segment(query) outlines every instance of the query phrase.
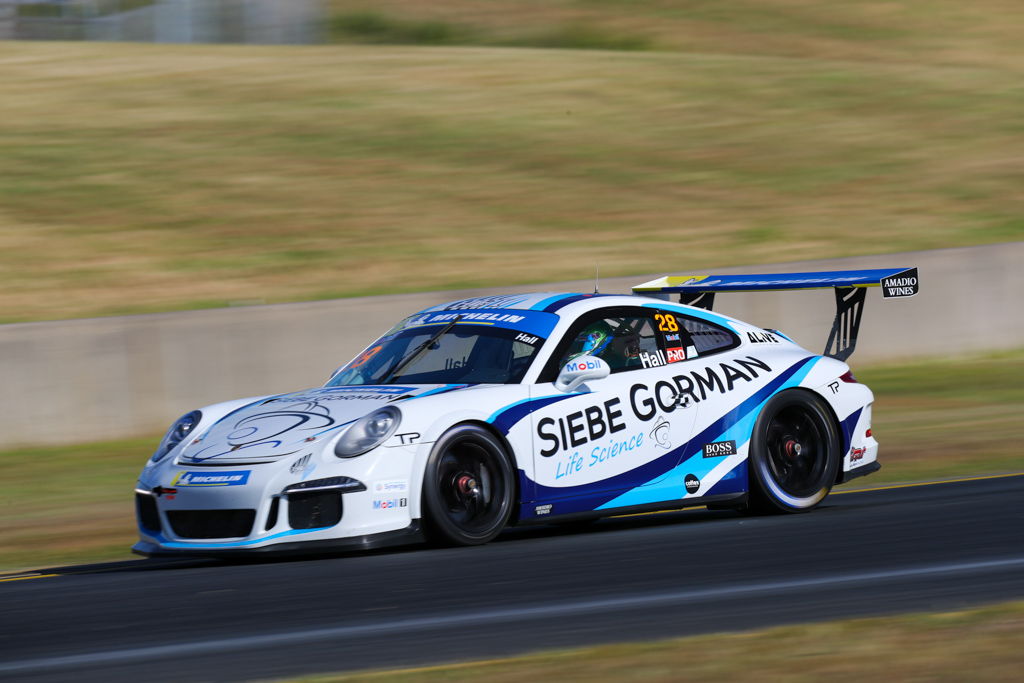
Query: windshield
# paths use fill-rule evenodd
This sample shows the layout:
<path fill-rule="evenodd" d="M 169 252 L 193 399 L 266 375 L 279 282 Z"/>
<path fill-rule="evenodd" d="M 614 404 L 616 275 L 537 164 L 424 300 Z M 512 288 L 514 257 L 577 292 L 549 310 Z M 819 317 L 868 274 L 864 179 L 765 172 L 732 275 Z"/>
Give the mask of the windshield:
<path fill-rule="evenodd" d="M 327 386 L 386 384 L 505 384 L 521 382 L 544 338 L 517 330 L 483 325 L 450 321 L 446 324 L 429 324 L 393 331 L 378 340 L 353 360 L 328 382 Z M 442 332 L 441 336 L 428 345 L 432 337 Z"/>

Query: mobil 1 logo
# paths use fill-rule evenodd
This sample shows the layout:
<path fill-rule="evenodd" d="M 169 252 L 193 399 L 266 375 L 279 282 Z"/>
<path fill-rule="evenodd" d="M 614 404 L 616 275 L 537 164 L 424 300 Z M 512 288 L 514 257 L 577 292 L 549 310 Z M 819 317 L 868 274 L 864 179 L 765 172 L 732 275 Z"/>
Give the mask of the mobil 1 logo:
<path fill-rule="evenodd" d="M 918 270 L 916 267 L 903 271 L 882 279 L 880 284 L 882 289 L 883 298 L 901 298 L 910 297 L 917 294 L 919 290 Z"/>

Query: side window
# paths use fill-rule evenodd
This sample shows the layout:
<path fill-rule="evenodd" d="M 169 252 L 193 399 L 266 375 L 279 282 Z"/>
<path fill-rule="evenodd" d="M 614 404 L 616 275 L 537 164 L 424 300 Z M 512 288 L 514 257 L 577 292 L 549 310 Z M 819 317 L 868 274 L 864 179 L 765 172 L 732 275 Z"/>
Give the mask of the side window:
<path fill-rule="evenodd" d="M 678 316 L 694 347 L 697 355 L 702 356 L 734 348 L 739 345 L 739 338 L 729 331 L 715 324 L 687 317 Z"/>
<path fill-rule="evenodd" d="M 531 361 L 536 350 L 536 346 L 516 340 L 512 344 L 511 354 L 512 354 L 510 367 L 513 374 L 518 375 L 525 372 Z M 535 338 L 539 344 L 542 340 Z"/>
<path fill-rule="evenodd" d="M 536 350 L 534 346 L 520 341 L 514 341 L 512 345 L 512 357 L 513 361 L 531 357 Z"/>
<path fill-rule="evenodd" d="M 686 328 L 687 319 L 673 312 L 661 310 L 655 313 L 654 317 L 658 332 L 661 337 L 662 343 L 665 353 L 665 358 L 668 363 L 674 363 L 697 357 L 697 352 Z"/>
<path fill-rule="evenodd" d="M 593 355 L 607 361 L 613 373 L 645 368 L 658 363 L 651 360 L 658 358 L 661 344 L 652 310 L 628 309 L 608 309 L 585 316 L 572 327 L 563 339 L 542 375 L 542 381 L 553 381 L 561 367 L 574 358 L 583 355 Z"/>

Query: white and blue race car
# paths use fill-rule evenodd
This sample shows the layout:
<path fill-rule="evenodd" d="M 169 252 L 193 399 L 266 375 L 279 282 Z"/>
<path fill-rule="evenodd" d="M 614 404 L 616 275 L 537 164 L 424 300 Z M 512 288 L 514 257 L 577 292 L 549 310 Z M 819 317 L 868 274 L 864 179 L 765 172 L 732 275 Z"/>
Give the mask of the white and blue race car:
<path fill-rule="evenodd" d="M 668 277 L 634 288 L 634 295 L 530 294 L 469 299 L 433 307 L 404 319 L 332 375 L 326 386 L 293 393 L 225 402 L 190 412 L 174 423 L 141 473 L 135 490 L 140 540 L 132 550 L 147 555 L 176 553 L 202 555 L 374 546 L 426 538 L 442 543 L 468 545 L 488 542 L 509 525 L 570 521 L 628 513 L 705 505 L 762 511 L 800 512 L 819 504 L 834 485 L 877 470 L 877 443 L 871 433 L 872 392 L 856 380 L 844 360 L 853 350 L 867 286 L 883 285 L 883 296 L 910 296 L 918 290 L 916 268 L 779 275 Z M 780 332 L 759 328 L 710 310 L 715 292 L 835 287 L 837 314 L 825 356 L 809 352 Z M 668 301 L 673 293 L 691 305 Z"/>

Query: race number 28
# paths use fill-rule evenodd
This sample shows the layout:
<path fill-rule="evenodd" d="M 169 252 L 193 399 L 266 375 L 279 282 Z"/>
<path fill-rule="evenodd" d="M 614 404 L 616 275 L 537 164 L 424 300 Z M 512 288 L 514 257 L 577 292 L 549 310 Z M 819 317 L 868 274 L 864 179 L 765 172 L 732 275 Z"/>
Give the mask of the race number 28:
<path fill-rule="evenodd" d="M 674 316 L 669 314 L 659 314 L 655 314 L 655 318 L 658 322 L 658 329 L 662 332 L 678 332 L 679 328 L 678 324 Z"/>

